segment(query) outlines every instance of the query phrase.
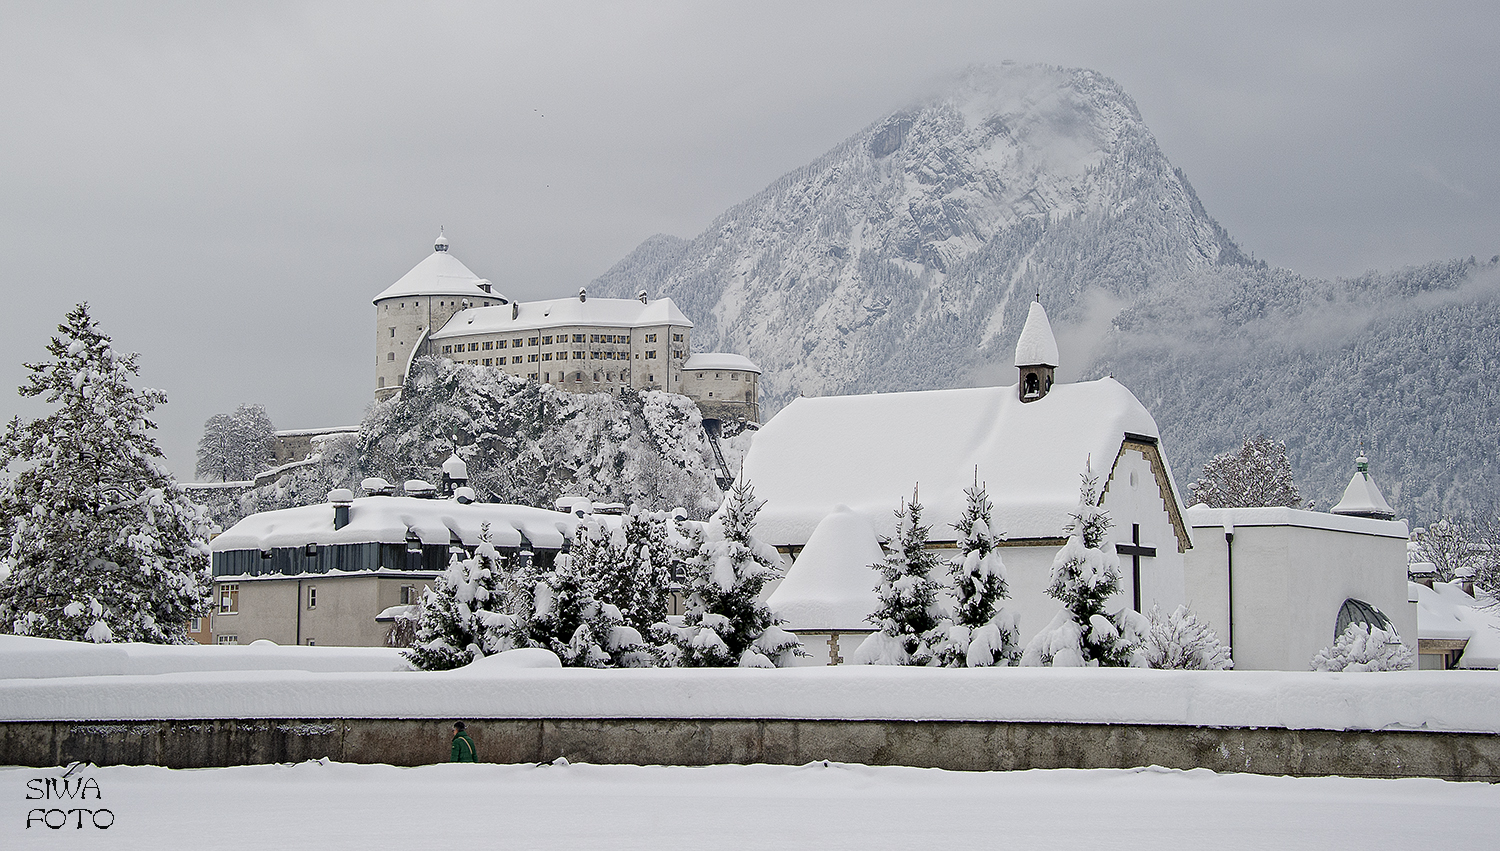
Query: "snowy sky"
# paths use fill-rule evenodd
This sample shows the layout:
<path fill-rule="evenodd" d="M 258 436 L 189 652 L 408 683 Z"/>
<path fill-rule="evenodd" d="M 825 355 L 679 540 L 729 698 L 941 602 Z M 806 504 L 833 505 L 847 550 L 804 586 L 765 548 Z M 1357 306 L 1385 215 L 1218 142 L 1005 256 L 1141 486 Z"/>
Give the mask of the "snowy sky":
<path fill-rule="evenodd" d="M 10 309 L 0 312 L 0 388 L 16 387 L 71 303 L 86 299 L 122 347 L 142 352 L 144 383 L 166 389 L 172 402 L 159 412 L 161 443 L 177 473 L 190 479 L 203 419 L 245 401 L 265 403 L 279 428 L 357 423 L 370 398 L 373 376 L 372 297 L 427 254 L 439 224 L 446 224 L 455 255 L 514 298 L 570 295 L 655 232 L 692 236 L 722 211 L 968 64 L 1009 59 L 1096 68 L 1130 91 L 1170 159 L 1186 171 L 1210 212 L 1255 256 L 1309 274 L 1334 275 L 1500 251 L 1500 53 L 1492 48 L 1500 11 L 1494 3 L 1034 3 L 435 3 L 75 4 L 6 1 L 0 35 L 0 278 Z M 34 415 L 43 408 L 4 389 L 0 415 Z"/>

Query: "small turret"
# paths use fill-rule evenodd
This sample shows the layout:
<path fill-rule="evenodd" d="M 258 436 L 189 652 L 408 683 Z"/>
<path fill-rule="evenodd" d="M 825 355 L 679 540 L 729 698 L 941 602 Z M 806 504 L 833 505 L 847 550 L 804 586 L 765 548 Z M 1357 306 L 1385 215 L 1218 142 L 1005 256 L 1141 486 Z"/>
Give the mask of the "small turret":
<path fill-rule="evenodd" d="M 445 495 L 455 495 L 457 489 L 466 485 L 468 480 L 466 463 L 454 451 L 441 467 L 442 477 L 442 490 Z"/>
<path fill-rule="evenodd" d="M 440 236 L 435 240 L 434 249 L 435 252 L 447 252 L 448 248 L 448 242 L 444 234 L 444 230 L 442 226 L 440 226 Z"/>
<path fill-rule="evenodd" d="M 1356 459 L 1356 471 L 1341 500 L 1330 512 L 1336 514 L 1386 520 L 1395 519 L 1395 512 L 1386 501 L 1370 475 L 1368 458 L 1361 454 Z"/>
<path fill-rule="evenodd" d="M 1016 346 L 1015 365 L 1019 371 L 1018 392 L 1022 402 L 1031 402 L 1043 398 L 1050 390 L 1054 382 L 1054 372 L 1059 360 L 1057 346 L 1045 311 L 1039 299 L 1030 305 L 1029 312 Z"/>

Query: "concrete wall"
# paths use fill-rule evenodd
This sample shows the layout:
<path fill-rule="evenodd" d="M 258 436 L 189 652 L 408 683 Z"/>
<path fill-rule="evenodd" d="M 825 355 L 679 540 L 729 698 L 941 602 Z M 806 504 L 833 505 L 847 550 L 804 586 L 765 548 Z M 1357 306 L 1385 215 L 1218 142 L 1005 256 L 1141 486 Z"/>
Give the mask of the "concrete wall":
<path fill-rule="evenodd" d="M 759 423 L 759 401 L 758 374 L 747 370 L 683 370 L 680 392 L 695 401 L 704 412 L 704 416 L 729 421 L 744 419 Z"/>
<path fill-rule="evenodd" d="M 465 719 L 482 762 L 537 763 L 558 759 L 599 764 L 802 764 L 822 760 L 877 765 L 902 765 L 960 770 L 1020 770 L 1044 768 L 1125 768 L 1147 766 L 1295 776 L 1428 777 L 1500 782 L 1500 735 L 1398 731 L 1340 731 L 1062 723 L 677 719 Z M 0 725 L 0 764 L 44 767 L 84 761 L 99 765 L 146 764 L 182 768 L 291 762 L 325 757 L 344 762 L 417 765 L 448 761 L 451 719 L 263 719 L 245 720 L 125 722 L 7 722 Z"/>
<path fill-rule="evenodd" d="M 1233 653 L 1236 668 L 1243 670 L 1308 670 L 1312 655 L 1333 643 L 1336 617 L 1343 602 L 1351 597 L 1373 604 L 1392 620 L 1403 640 L 1416 652 L 1416 607 L 1407 600 L 1406 528 L 1403 522 L 1349 518 L 1285 508 L 1193 510 L 1189 512 L 1195 543 L 1187 558 L 1188 602 L 1227 643 L 1230 633 L 1228 554 L 1223 523 L 1233 525 Z"/>

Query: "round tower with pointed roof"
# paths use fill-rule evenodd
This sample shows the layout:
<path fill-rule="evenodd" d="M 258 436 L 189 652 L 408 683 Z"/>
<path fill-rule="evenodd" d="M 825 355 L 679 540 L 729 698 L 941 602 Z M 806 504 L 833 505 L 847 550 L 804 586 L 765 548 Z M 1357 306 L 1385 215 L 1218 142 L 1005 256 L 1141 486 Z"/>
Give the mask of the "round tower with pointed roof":
<path fill-rule="evenodd" d="M 504 296 L 493 291 L 490 282 L 477 276 L 449 252 L 449 243 L 441 228 L 431 254 L 373 299 L 376 311 L 376 399 L 381 402 L 398 392 L 415 357 L 425 353 L 428 337 L 461 309 L 509 303 Z"/>
<path fill-rule="evenodd" d="M 1054 383 L 1054 373 L 1059 360 L 1056 342 L 1045 311 L 1039 299 L 1030 304 L 1028 315 L 1016 345 L 1015 364 L 1019 372 L 1018 391 L 1021 402 L 1032 402 L 1045 397 Z"/>

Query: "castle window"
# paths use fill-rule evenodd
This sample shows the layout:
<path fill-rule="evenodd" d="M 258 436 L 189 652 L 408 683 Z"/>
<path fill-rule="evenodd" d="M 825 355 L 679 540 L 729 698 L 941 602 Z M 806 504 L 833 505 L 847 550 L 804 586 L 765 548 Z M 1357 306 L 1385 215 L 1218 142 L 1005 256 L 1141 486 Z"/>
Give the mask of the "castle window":
<path fill-rule="evenodd" d="M 575 374 L 574 379 L 575 382 L 583 382 L 583 374 L 580 372 Z"/>
<path fill-rule="evenodd" d="M 645 340 L 648 343 L 652 343 L 656 342 L 656 334 L 647 334 Z"/>
<path fill-rule="evenodd" d="M 528 380 L 537 380 L 538 376 L 538 373 L 533 372 L 528 374 Z"/>
<path fill-rule="evenodd" d="M 378 378 L 378 387 L 383 388 L 385 385 L 385 378 L 382 376 Z"/>
<path fill-rule="evenodd" d="M 715 380 L 722 380 L 722 374 L 720 373 L 715 373 Z"/>
<path fill-rule="evenodd" d="M 389 336 L 393 338 L 395 334 L 396 329 L 394 327 L 390 327 L 389 330 Z"/>
<path fill-rule="evenodd" d="M 700 372 L 696 374 L 697 379 L 701 380 L 705 378 L 705 373 Z"/>
<path fill-rule="evenodd" d="M 528 339 L 527 345 L 534 346 L 538 345 L 539 337 L 532 337 Z"/>
<path fill-rule="evenodd" d="M 581 351 L 573 351 L 573 359 L 584 359 L 585 353 Z"/>
<path fill-rule="evenodd" d="M 448 345 L 443 347 L 442 352 L 444 354 L 450 354 L 452 349 L 452 345 Z"/>
<path fill-rule="evenodd" d="M 553 337 L 549 336 L 543 336 L 542 339 L 542 344 L 547 345 L 551 345 Z"/>
<path fill-rule="evenodd" d="M 599 342 L 599 335 L 595 334 L 590 335 L 590 342 Z"/>
<path fill-rule="evenodd" d="M 482 342 L 482 350 L 492 350 L 493 346 L 492 342 L 488 341 Z"/>
<path fill-rule="evenodd" d="M 388 352 L 387 358 L 388 362 L 395 360 L 395 352 Z"/>
<path fill-rule="evenodd" d="M 737 373 L 731 373 L 731 380 L 739 380 L 739 374 Z"/>
<path fill-rule="evenodd" d="M 479 351 L 479 343 L 475 342 L 469 344 L 469 351 Z"/>
<path fill-rule="evenodd" d="M 655 359 L 657 354 L 656 350 L 648 350 L 646 353 L 646 359 Z"/>
<path fill-rule="evenodd" d="M 505 349 L 507 346 L 507 340 L 499 340 L 496 344 L 496 349 Z"/>
<path fill-rule="evenodd" d="M 551 361 L 553 357 L 552 353 L 549 352 L 542 354 L 541 359 L 543 361 Z"/>
<path fill-rule="evenodd" d="M 600 373 L 596 372 L 593 375 L 593 381 L 598 382 L 600 379 L 599 374 Z"/>
<path fill-rule="evenodd" d="M 578 343 L 585 342 L 585 334 L 573 334 L 573 342 Z"/>
<path fill-rule="evenodd" d="M 674 342 L 683 342 L 683 335 L 675 333 L 672 336 Z"/>
<path fill-rule="evenodd" d="M 653 382 L 655 381 L 654 376 L 654 374 L 648 374 L 647 379 L 648 382 Z"/>
<path fill-rule="evenodd" d="M 529 354 L 528 357 L 528 362 L 538 362 L 540 358 L 538 354 Z"/>
<path fill-rule="evenodd" d="M 484 358 L 483 361 L 483 365 L 488 366 L 494 365 L 491 358 Z"/>
<path fill-rule="evenodd" d="M 713 396 L 713 392 L 709 390 L 708 394 L 707 394 L 709 398 L 712 398 Z"/>
<path fill-rule="evenodd" d="M 518 364 L 522 363 L 522 356 L 516 355 L 511 357 L 511 364 Z"/>
<path fill-rule="evenodd" d="M 523 338 L 514 338 L 513 343 L 513 347 L 521 347 L 523 344 Z"/>

